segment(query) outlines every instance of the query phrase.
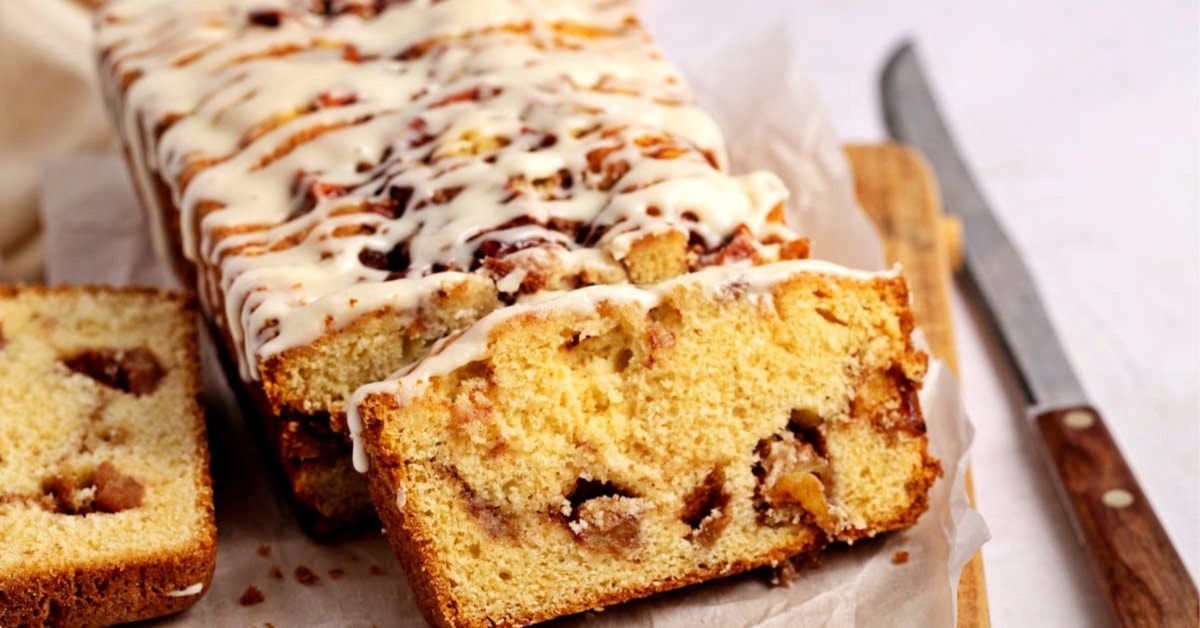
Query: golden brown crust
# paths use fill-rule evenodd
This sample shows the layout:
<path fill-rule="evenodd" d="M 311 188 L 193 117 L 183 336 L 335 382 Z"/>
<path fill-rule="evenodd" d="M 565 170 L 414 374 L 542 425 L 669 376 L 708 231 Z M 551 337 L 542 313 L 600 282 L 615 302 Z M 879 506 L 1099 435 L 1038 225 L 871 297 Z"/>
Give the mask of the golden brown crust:
<path fill-rule="evenodd" d="M 159 617 L 183 611 L 197 602 L 209 588 L 215 563 L 215 535 L 204 544 L 178 555 L 126 564 L 83 567 L 68 573 L 47 573 L 9 578 L 0 576 L 0 625 L 13 626 L 99 627 Z M 201 591 L 193 595 L 167 594 L 183 591 L 197 584 L 203 585 Z"/>

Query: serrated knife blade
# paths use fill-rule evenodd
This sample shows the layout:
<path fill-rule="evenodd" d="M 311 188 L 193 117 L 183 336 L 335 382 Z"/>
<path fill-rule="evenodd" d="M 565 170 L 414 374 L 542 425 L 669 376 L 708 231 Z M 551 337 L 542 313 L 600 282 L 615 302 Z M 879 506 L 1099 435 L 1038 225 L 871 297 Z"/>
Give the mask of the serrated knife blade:
<path fill-rule="evenodd" d="M 1200 616 L 1197 589 L 1098 412 L 1090 403 L 1064 352 L 1040 298 L 1034 280 L 980 190 L 945 123 L 911 42 L 902 44 L 888 60 L 880 80 L 885 124 L 894 138 L 918 149 L 927 157 L 938 180 L 946 210 L 962 219 L 964 236 L 964 266 L 1004 346 L 1025 393 L 1029 415 L 1044 459 L 1113 616 L 1122 626 L 1196 626 Z"/>

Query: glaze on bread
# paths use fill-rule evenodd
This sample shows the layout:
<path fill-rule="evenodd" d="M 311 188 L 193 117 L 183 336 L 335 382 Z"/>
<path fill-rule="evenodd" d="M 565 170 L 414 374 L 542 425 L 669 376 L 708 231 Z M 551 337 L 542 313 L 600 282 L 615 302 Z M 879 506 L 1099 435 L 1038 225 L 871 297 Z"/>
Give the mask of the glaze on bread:
<path fill-rule="evenodd" d="M 274 0 L 111 1 L 97 16 L 102 81 L 160 250 L 198 283 L 201 299 L 242 379 L 280 420 L 298 416 L 326 422 L 333 434 L 307 441 L 345 450 L 345 401 L 358 386 L 381 379 L 425 353 L 433 342 L 530 293 L 600 284 L 655 282 L 709 265 L 744 259 L 762 262 L 807 256 L 807 243 L 783 226 L 784 187 L 771 173 L 729 174 L 719 129 L 695 104 L 683 80 L 657 49 L 625 0 L 456 0 L 408 2 Z"/>
<path fill-rule="evenodd" d="M 206 592 L 214 570 L 216 541 L 204 419 L 198 400 L 200 386 L 193 303 L 183 296 L 139 289 L 0 287 L 0 626 L 102 626 L 167 615 L 189 607 Z"/>

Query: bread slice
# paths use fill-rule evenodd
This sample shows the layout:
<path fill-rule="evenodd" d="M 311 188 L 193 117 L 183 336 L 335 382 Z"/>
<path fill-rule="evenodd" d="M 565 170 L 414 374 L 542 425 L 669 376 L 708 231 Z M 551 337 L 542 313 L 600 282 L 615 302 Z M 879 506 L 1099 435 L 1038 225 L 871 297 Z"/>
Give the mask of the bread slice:
<path fill-rule="evenodd" d="M 428 620 L 439 626 L 518 626 L 599 607 L 764 565 L 838 541 L 849 542 L 911 525 L 927 507 L 928 489 L 942 471 L 929 453 L 917 394 L 928 360 L 914 347 L 906 284 L 898 273 L 872 275 L 848 271 L 826 263 L 803 261 L 751 267 L 714 267 L 650 287 L 596 286 L 494 312 L 395 380 L 361 388 L 350 427 L 365 448 L 373 499 Z"/>
<path fill-rule="evenodd" d="M 214 570 L 216 540 L 205 426 L 199 401 L 200 385 L 193 303 L 188 297 L 145 289 L 0 287 L 0 626 L 102 626 L 165 615 L 190 607 L 206 592 Z"/>

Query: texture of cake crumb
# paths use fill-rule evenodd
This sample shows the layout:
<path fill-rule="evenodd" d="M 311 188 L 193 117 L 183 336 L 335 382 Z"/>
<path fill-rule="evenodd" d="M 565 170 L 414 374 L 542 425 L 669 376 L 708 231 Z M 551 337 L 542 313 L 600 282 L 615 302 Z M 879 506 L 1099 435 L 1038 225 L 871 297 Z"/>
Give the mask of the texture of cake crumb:
<path fill-rule="evenodd" d="M 756 267 L 708 269 L 653 286 L 593 286 L 493 313 L 394 380 L 360 390 L 358 407 L 377 509 L 420 602 L 434 625 L 524 625 L 762 566 L 778 565 L 793 556 L 911 526 L 928 506 L 928 489 L 940 474 L 939 463 L 929 455 L 917 394 L 927 359 L 913 344 L 907 288 L 899 275 L 856 273 L 814 262 L 789 262 Z M 789 563 L 776 576 L 785 583 L 801 565 Z M 402 485 L 408 498 L 399 504 L 394 497 Z"/>

